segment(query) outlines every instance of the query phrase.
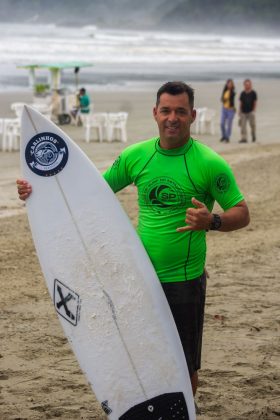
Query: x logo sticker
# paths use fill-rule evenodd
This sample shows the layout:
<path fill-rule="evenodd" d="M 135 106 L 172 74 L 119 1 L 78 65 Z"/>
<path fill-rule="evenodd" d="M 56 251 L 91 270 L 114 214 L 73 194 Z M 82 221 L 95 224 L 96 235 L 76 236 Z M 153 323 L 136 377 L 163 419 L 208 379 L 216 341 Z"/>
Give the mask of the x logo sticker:
<path fill-rule="evenodd" d="M 66 304 L 66 303 L 72 299 L 76 299 L 75 298 L 70 292 L 65 298 L 63 295 L 62 290 L 60 286 L 57 286 L 57 290 L 60 296 L 61 300 L 60 302 L 56 303 L 57 310 L 58 308 L 59 310 L 61 306 L 63 306 L 65 310 L 67 316 L 73 320 L 75 319 L 75 317 L 68 308 Z"/>
<path fill-rule="evenodd" d="M 80 305 L 80 298 L 78 294 L 72 290 L 66 285 L 57 279 L 54 279 L 54 303 L 57 313 L 62 317 L 70 323 L 75 326 L 76 326 L 79 319 Z"/>

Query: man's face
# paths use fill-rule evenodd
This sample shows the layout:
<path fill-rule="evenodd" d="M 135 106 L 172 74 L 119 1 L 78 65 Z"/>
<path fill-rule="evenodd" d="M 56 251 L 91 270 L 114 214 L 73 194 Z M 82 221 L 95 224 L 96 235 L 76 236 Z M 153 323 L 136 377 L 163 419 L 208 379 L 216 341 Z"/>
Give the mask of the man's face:
<path fill-rule="evenodd" d="M 244 82 L 244 87 L 245 91 L 250 91 L 252 87 L 252 85 L 251 81 L 248 80 Z"/>
<path fill-rule="evenodd" d="M 173 148 L 182 146 L 187 142 L 190 136 L 190 126 L 195 119 L 196 114 L 195 110 L 190 107 L 188 95 L 184 93 L 176 95 L 171 95 L 167 93 L 163 93 L 160 97 L 159 103 L 153 110 L 154 117 L 158 125 L 160 138 L 160 145 L 164 148 Z"/>

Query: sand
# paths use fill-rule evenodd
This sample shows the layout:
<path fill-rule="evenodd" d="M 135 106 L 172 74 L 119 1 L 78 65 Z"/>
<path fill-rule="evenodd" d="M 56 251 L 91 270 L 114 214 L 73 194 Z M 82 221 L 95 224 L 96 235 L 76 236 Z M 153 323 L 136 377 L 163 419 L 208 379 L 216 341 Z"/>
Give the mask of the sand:
<path fill-rule="evenodd" d="M 279 223 L 280 163 L 279 108 L 279 80 L 257 80 L 254 85 L 260 96 L 257 115 L 258 139 L 257 144 L 239 145 L 239 129 L 235 118 L 232 142 L 228 145 L 219 144 L 219 122 L 221 83 L 195 83 L 197 106 L 207 106 L 216 109 L 216 136 L 200 135 L 200 139 L 221 153 L 232 166 L 241 189 L 245 195 L 251 214 L 251 224 L 245 229 L 230 233 L 209 232 L 207 266 L 209 272 L 202 365 L 199 390 L 196 399 L 201 412 L 197 420 L 217 419 L 238 420 L 276 419 L 280 417 L 279 375 L 279 295 L 280 227 Z M 19 152 L 7 153 L 0 152 L 0 248 L 1 314 L 0 335 L 0 420 L 25 419 L 32 420 L 60 418 L 64 420 L 85 419 L 105 419 L 80 369 L 63 333 L 47 292 L 37 259 L 29 228 L 24 204 L 17 199 L 14 180 L 20 175 Z M 156 126 L 151 117 L 151 111 L 154 101 L 154 91 L 120 91 L 91 92 L 96 111 L 110 111 L 125 110 L 129 112 L 128 130 L 129 144 L 156 134 Z M 101 170 L 107 167 L 124 147 L 122 143 L 84 143 L 84 128 L 64 126 L 66 130 L 85 151 Z M 30 103 L 31 95 L 26 92 L 0 93 L 0 116 L 12 115 L 9 107 L 11 102 L 23 100 Z M 138 223 L 135 188 L 129 187 L 118 195 L 134 224 Z M 237 84 L 239 92 L 242 83 Z"/>

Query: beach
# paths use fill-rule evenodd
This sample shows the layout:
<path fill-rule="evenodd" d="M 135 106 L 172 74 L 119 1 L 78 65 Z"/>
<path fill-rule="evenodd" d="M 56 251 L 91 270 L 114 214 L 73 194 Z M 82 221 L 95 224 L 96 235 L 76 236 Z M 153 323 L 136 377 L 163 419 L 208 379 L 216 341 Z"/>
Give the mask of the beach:
<path fill-rule="evenodd" d="M 209 232 L 207 236 L 208 253 L 207 258 L 208 283 L 201 371 L 196 401 L 200 410 L 197 420 L 252 420 L 275 419 L 280 417 L 279 329 L 280 325 L 279 298 L 280 225 L 279 220 L 280 166 L 279 104 L 280 79 L 253 79 L 253 88 L 257 91 L 259 100 L 257 111 L 257 143 L 238 144 L 240 137 L 236 116 L 230 144 L 219 143 L 220 97 L 224 82 L 190 82 L 195 91 L 195 107 L 208 107 L 215 110 L 215 135 L 206 134 L 194 136 L 220 153 L 231 165 L 250 209 L 251 223 L 247 228 L 229 233 Z M 63 333 L 44 282 L 32 240 L 24 204 L 17 197 L 15 181 L 20 175 L 19 152 L 0 152 L 0 213 L 1 233 L 0 280 L 1 284 L 0 405 L 0 420 L 80 419 L 93 420 L 105 419 Z M 128 113 L 128 145 L 157 135 L 157 128 L 152 116 L 156 85 L 146 89 L 89 89 L 95 112 L 124 111 Z M 61 126 L 85 152 L 101 172 L 110 165 L 126 145 L 120 142 L 84 142 L 84 127 Z M 26 90 L 0 93 L 0 117 L 12 117 L 11 102 L 32 102 L 31 93 Z M 137 224 L 136 188 L 129 186 L 117 195 L 133 223 Z M 237 92 L 242 90 L 242 80 L 236 80 Z"/>

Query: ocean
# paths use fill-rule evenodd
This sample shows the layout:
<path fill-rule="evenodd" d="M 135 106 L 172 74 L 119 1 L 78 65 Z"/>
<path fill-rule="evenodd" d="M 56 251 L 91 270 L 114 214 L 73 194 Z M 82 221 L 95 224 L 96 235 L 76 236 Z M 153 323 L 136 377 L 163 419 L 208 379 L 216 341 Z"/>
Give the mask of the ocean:
<path fill-rule="evenodd" d="M 229 78 L 239 79 L 248 78 L 280 78 L 280 37 L 247 37 L 239 35 L 186 33 L 182 32 L 138 31 L 100 29 L 93 26 L 77 27 L 61 27 L 54 24 L 0 24 L 0 55 L 1 59 L 0 76 L 0 90 L 28 89 L 28 71 L 18 67 L 26 64 L 77 61 L 84 61 L 92 63 L 92 67 L 82 69 L 79 75 L 80 82 L 89 87 L 113 89 L 135 87 L 144 88 L 149 85 L 162 83 L 168 80 L 201 81 L 223 81 Z M 71 87 L 75 82 L 73 70 L 64 70 L 62 77 L 62 83 Z M 46 81 L 47 72 L 41 71 L 37 73 L 40 82 Z"/>

